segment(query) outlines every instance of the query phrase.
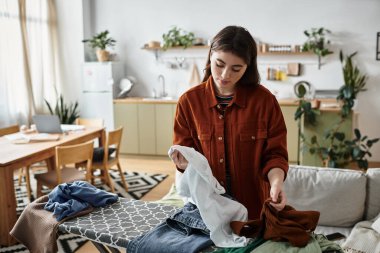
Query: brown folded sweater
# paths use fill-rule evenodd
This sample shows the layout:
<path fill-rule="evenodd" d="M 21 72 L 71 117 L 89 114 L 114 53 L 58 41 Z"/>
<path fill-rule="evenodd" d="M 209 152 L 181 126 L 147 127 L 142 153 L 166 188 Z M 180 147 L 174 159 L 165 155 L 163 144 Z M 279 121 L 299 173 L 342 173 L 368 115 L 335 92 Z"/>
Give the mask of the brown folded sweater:
<path fill-rule="evenodd" d="M 310 232 L 314 231 L 318 222 L 320 213 L 317 211 L 296 211 L 293 207 L 286 205 L 284 209 L 278 212 L 270 203 L 270 198 L 264 203 L 259 220 L 251 220 L 246 222 L 232 221 L 230 225 L 235 234 L 252 238 L 259 236 L 261 236 L 266 240 L 281 241 L 289 242 L 292 246 L 299 247 L 303 247 L 307 245 L 310 239 Z"/>
<path fill-rule="evenodd" d="M 12 236 L 27 247 L 31 253 L 52 253 L 58 251 L 57 243 L 58 233 L 58 225 L 63 222 L 74 217 L 68 217 L 59 222 L 58 223 L 52 212 L 50 212 L 43 209 L 48 200 L 48 196 L 46 195 L 37 199 L 28 205 L 21 214 L 15 225 L 10 233 Z M 91 206 L 90 208 L 82 211 L 76 214 L 75 217 L 90 213 L 93 209 Z"/>

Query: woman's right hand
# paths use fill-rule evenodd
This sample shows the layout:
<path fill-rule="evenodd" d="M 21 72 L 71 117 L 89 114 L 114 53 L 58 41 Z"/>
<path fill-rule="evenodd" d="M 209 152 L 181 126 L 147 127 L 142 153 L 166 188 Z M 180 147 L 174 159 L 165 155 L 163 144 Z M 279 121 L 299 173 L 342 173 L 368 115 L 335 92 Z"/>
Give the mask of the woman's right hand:
<path fill-rule="evenodd" d="M 187 168 L 188 162 L 182 154 L 177 150 L 176 150 L 171 154 L 171 158 L 175 165 L 181 170 L 185 170 Z"/>

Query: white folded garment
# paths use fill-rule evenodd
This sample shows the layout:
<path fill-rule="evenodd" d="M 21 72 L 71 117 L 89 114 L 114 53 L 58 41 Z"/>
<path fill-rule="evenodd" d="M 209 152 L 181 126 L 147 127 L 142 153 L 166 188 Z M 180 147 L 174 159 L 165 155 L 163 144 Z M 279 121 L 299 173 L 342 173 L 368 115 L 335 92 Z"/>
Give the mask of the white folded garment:
<path fill-rule="evenodd" d="M 231 221 L 247 221 L 248 215 L 247 209 L 240 203 L 220 195 L 226 192 L 213 175 L 207 160 L 204 156 L 192 148 L 176 145 L 170 148 L 168 153 L 170 157 L 173 152 L 177 150 L 183 155 L 188 162 L 188 166 L 180 179 L 180 182 L 176 182 L 178 193 L 184 197 L 190 197 L 192 201 L 198 208 L 201 216 L 205 224 L 210 231 L 210 238 L 217 247 L 242 247 L 246 246 L 248 242 L 247 238 L 233 234 L 230 224 Z"/>

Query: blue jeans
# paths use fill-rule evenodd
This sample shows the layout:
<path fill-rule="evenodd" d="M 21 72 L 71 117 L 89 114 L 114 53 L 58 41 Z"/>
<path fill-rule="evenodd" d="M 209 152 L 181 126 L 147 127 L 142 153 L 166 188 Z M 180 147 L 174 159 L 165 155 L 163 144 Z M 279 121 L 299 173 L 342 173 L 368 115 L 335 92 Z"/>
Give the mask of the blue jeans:
<path fill-rule="evenodd" d="M 146 253 L 152 252 L 157 253 L 186 253 L 197 252 L 210 246 L 213 244 L 209 236 L 209 231 L 204 223 L 196 206 L 188 202 L 182 209 L 173 215 L 164 222 L 160 224 L 152 230 L 147 233 L 132 240 L 128 244 L 127 249 L 127 253 L 133 253 L 137 252 Z"/>
<path fill-rule="evenodd" d="M 103 190 L 101 190 L 90 184 L 84 181 L 75 181 L 71 183 L 63 183 L 55 187 L 48 195 L 49 199 L 45 206 L 44 205 L 44 209 L 53 213 L 56 217 L 57 221 L 61 221 L 64 217 L 72 216 L 78 213 L 83 210 L 87 209 L 90 205 L 94 207 L 99 207 L 109 205 L 115 203 L 118 199 L 118 195 L 113 193 L 109 193 Z"/>

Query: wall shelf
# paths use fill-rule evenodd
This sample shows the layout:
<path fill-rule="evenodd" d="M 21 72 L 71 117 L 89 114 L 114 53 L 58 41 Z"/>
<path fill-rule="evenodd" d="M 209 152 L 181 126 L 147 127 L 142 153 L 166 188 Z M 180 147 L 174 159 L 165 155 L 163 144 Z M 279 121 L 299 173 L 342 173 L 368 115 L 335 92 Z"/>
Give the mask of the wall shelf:
<path fill-rule="evenodd" d="M 164 50 L 163 47 L 149 47 L 145 46 L 140 49 L 151 51 L 153 51 L 155 55 L 156 60 L 158 60 L 160 51 L 161 52 L 164 52 L 170 50 L 184 50 L 201 49 L 209 49 L 209 46 L 205 45 L 202 45 L 198 46 L 192 46 L 185 48 L 182 46 L 167 48 L 169 49 Z"/>
<path fill-rule="evenodd" d="M 182 46 L 173 47 L 166 49 L 169 50 L 179 50 L 184 49 L 182 50 L 189 49 L 209 49 L 209 46 L 205 45 L 201 45 L 197 46 L 192 46 L 185 48 Z M 161 47 L 142 47 L 143 50 L 158 51 L 166 51 Z"/>
<path fill-rule="evenodd" d="M 161 47 L 149 47 L 145 46 L 140 49 L 151 51 L 155 53 L 156 60 L 157 60 L 159 56 L 159 52 L 164 52 L 170 50 L 183 50 L 202 49 L 209 49 L 209 46 L 205 45 L 202 45 L 198 46 L 193 46 L 185 48 L 183 47 L 172 47 L 165 50 Z M 315 55 L 311 52 L 258 52 L 258 56 L 312 56 Z"/>
<path fill-rule="evenodd" d="M 172 47 L 165 50 L 161 47 L 142 47 L 141 49 L 145 50 L 154 51 L 161 51 L 174 50 L 199 49 L 209 49 L 209 46 L 203 45 L 199 45 L 201 46 L 193 46 L 185 48 L 183 47 Z M 311 52 L 258 52 L 258 55 L 271 55 L 275 56 L 288 55 L 298 55 L 303 56 L 301 55 L 309 56 L 314 54 Z"/>

